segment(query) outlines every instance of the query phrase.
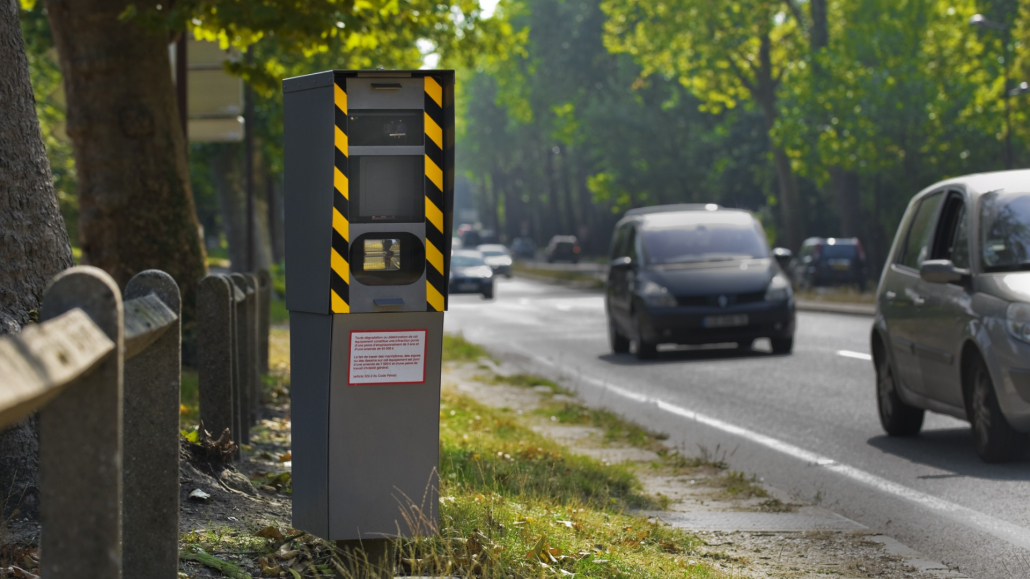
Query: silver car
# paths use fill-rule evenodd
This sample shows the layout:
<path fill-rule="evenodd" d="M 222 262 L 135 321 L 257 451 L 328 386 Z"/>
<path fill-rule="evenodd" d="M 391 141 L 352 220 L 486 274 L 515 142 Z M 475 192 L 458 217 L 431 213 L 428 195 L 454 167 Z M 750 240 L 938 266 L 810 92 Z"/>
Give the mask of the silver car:
<path fill-rule="evenodd" d="M 937 183 L 916 195 L 909 205 L 895 239 L 878 287 L 876 316 L 870 342 L 877 375 L 877 399 L 881 422 L 888 435 L 915 436 L 921 429 L 925 409 L 970 421 L 978 454 L 984 461 L 995 462 L 1016 458 L 1028 448 L 1030 428 L 1030 169 L 966 176 Z"/>

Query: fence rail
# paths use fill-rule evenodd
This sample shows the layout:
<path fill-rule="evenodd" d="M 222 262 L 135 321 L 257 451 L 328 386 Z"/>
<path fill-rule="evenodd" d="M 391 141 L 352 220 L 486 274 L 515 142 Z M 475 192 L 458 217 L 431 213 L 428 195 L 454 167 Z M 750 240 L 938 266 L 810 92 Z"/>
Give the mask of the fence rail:
<path fill-rule="evenodd" d="M 49 579 L 142 577 L 174 579 L 177 575 L 179 527 L 179 395 L 181 380 L 181 301 L 178 286 L 168 274 L 157 270 L 143 271 L 128 282 L 123 295 L 109 275 L 94 267 L 77 266 L 59 274 L 45 292 L 40 323 L 27 326 L 20 334 L 0 338 L 0 430 L 39 412 L 40 442 L 41 574 Z M 244 442 L 260 401 L 260 375 L 267 358 L 268 304 L 271 282 L 266 271 L 256 275 L 210 276 L 201 281 L 198 302 L 198 336 L 202 418 L 211 420 L 209 427 L 228 428 L 234 437 Z"/>

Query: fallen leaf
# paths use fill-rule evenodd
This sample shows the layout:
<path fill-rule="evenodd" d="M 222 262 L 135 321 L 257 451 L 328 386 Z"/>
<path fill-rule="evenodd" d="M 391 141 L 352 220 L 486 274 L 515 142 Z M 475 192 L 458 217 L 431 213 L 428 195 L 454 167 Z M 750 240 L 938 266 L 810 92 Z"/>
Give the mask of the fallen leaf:
<path fill-rule="evenodd" d="M 284 453 L 279 455 L 278 458 L 280 462 L 284 462 L 291 461 L 292 459 L 292 452 L 288 451 Z"/>
<path fill-rule="evenodd" d="M 270 526 L 265 527 L 257 533 L 257 536 L 278 540 L 284 539 L 284 535 L 274 526 Z"/>

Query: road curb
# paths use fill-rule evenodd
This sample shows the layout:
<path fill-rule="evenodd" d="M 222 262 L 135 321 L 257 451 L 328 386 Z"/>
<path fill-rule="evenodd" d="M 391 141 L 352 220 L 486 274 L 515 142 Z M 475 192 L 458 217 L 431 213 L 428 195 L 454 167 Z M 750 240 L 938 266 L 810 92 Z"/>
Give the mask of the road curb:
<path fill-rule="evenodd" d="M 796 300 L 796 309 L 800 311 L 806 311 L 843 314 L 862 316 L 874 316 L 876 312 L 876 307 L 872 304 L 840 303 L 823 302 L 807 300 Z"/>

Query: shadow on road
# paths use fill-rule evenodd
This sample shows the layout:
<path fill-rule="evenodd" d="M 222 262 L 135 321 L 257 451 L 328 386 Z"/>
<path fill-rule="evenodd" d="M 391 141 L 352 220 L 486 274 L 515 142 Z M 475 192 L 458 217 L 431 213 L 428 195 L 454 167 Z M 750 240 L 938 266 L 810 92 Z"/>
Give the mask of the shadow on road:
<path fill-rule="evenodd" d="M 867 441 L 869 445 L 912 462 L 923 464 L 945 471 L 951 474 L 927 475 L 919 478 L 929 479 L 962 477 L 995 480 L 1030 480 L 1030 461 L 1026 455 L 1020 460 L 1002 464 L 989 464 L 982 462 L 976 454 L 970 429 L 966 427 L 926 431 L 913 438 L 897 438 L 884 435 L 871 438 Z"/>
<path fill-rule="evenodd" d="M 784 356 L 767 351 L 751 349 L 742 351 L 732 347 L 725 347 L 715 348 L 705 347 L 703 348 L 681 348 L 659 351 L 653 359 L 640 360 L 633 354 L 615 354 L 609 353 L 598 356 L 598 359 L 607 363 L 623 366 L 642 366 L 689 362 L 698 362 L 739 361 L 743 359 L 755 358 L 766 359 Z"/>

